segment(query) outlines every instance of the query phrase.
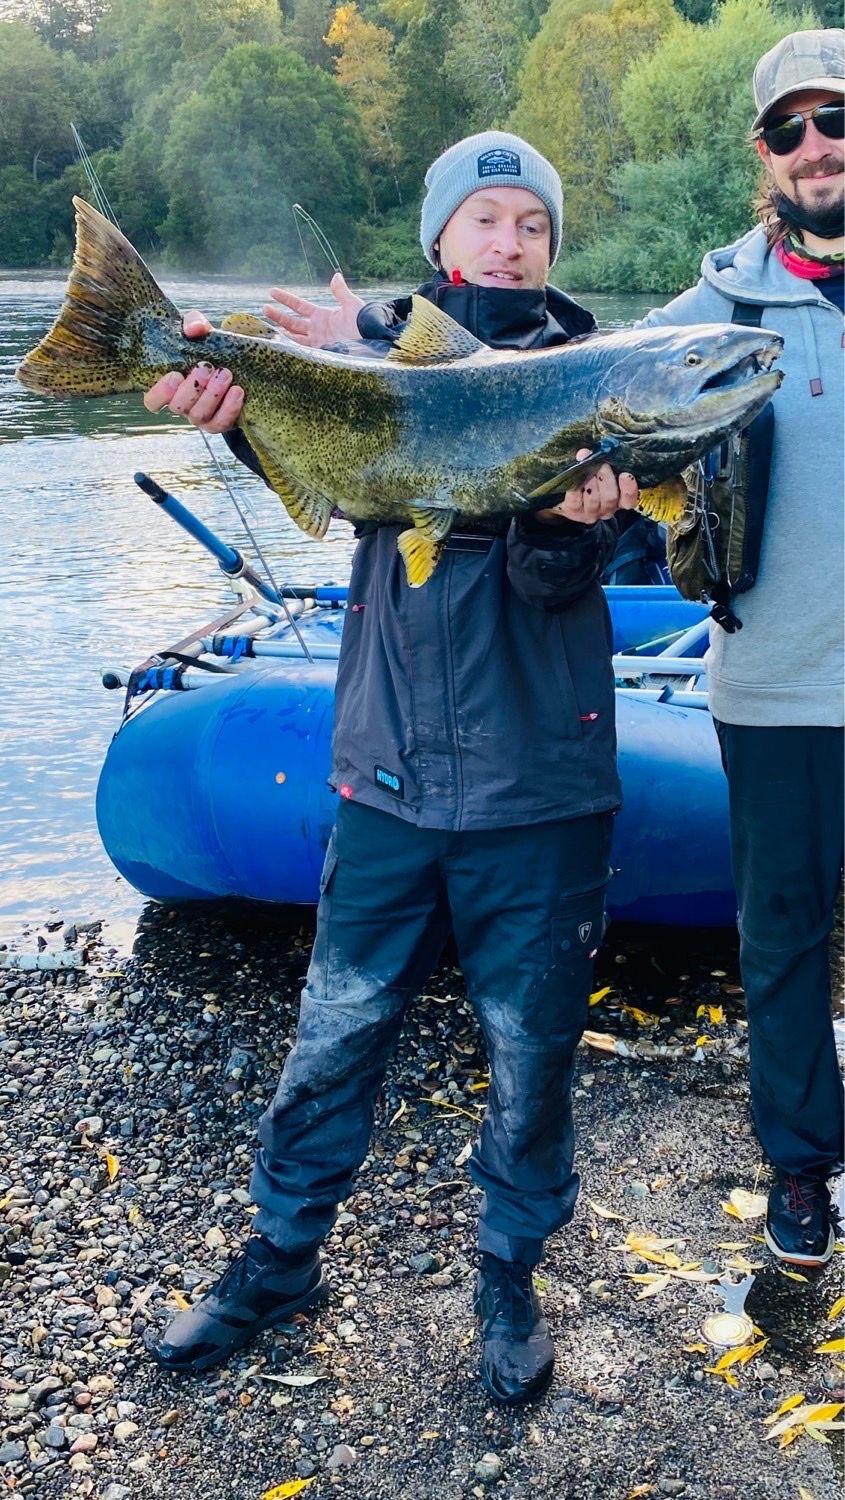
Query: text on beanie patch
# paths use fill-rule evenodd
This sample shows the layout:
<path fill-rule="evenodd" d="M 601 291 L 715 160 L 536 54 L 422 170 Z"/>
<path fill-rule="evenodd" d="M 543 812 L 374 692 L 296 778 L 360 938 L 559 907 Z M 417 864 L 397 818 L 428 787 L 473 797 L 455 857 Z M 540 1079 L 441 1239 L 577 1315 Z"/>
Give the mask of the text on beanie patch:
<path fill-rule="evenodd" d="M 482 153 L 477 160 L 478 174 L 479 178 L 502 175 L 521 176 L 521 163 L 519 154 L 513 151 L 501 148 L 495 148 Z"/>

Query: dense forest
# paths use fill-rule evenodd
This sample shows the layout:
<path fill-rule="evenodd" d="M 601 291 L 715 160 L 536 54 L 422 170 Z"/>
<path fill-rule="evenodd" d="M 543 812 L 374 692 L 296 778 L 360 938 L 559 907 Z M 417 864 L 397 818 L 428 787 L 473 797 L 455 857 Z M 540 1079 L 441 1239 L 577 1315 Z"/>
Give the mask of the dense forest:
<path fill-rule="evenodd" d="M 512 129 L 528 138 L 556 164 L 564 183 L 564 251 L 554 276 L 569 287 L 673 292 L 695 277 L 702 252 L 748 228 L 758 162 L 746 139 L 753 112 L 750 82 L 755 59 L 780 37 L 799 27 L 840 24 L 839 0 L 815 0 L 813 9 L 793 9 L 786 0 L 450 0 L 117 0 L 0 0 L 0 267 L 67 265 L 72 239 L 72 193 L 90 196 L 70 125 L 76 125 L 119 223 L 152 262 L 185 270 L 301 279 L 306 271 L 295 202 L 312 214 L 355 279 L 414 279 L 425 270 L 416 236 L 423 175 L 430 161 L 455 138 L 489 127 Z"/>

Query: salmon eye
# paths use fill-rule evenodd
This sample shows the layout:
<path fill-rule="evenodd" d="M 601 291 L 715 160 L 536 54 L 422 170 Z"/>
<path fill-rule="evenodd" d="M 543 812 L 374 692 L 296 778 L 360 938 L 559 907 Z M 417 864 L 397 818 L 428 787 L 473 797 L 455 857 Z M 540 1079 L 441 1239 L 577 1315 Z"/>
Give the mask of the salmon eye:
<path fill-rule="evenodd" d="M 690 367 L 699 366 L 703 363 L 703 358 L 697 351 L 689 351 L 686 355 L 684 361 L 685 364 Z"/>

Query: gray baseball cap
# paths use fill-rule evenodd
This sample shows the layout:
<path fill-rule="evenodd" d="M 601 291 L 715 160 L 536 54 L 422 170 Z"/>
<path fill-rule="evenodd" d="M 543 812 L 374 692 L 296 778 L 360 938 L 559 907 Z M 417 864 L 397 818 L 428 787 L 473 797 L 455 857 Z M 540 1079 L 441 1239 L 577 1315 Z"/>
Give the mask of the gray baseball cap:
<path fill-rule="evenodd" d="M 823 89 L 845 93 L 845 28 L 797 31 L 782 39 L 759 60 L 754 70 L 753 87 L 757 113 L 752 129 L 759 129 L 774 105 L 787 96 L 800 90 Z"/>

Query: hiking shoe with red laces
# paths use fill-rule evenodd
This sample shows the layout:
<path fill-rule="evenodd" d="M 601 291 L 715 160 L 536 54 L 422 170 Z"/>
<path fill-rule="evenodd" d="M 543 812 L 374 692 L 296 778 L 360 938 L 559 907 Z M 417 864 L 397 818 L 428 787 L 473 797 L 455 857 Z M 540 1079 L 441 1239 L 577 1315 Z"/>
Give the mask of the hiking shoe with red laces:
<path fill-rule="evenodd" d="M 794 1174 L 776 1170 L 775 1180 L 768 1197 L 768 1207 L 764 1233 L 766 1244 L 778 1260 L 791 1264 L 809 1267 L 817 1267 L 826 1264 L 834 1253 L 835 1231 L 831 1198 L 824 1174 L 812 1173 Z"/>

